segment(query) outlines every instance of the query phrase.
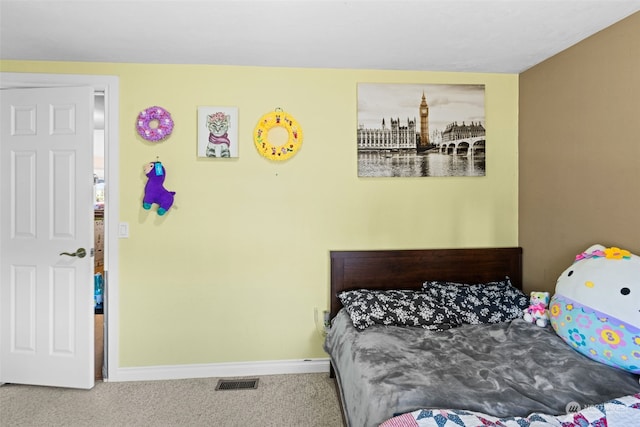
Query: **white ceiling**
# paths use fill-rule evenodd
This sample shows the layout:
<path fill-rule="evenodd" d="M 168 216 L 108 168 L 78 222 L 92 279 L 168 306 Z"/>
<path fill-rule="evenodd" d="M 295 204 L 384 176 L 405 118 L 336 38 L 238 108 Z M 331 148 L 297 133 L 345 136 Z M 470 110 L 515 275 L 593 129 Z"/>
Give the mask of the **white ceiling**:
<path fill-rule="evenodd" d="M 519 73 L 620 20 L 640 10 L 640 0 L 433 0 L 411 1 L 402 0 L 372 1 L 363 0 L 231 1 L 209 0 L 156 1 L 148 0 L 111 1 L 107 0 L 62 1 L 0 0 L 0 60 L 33 60 L 262 66 L 327 68 Z"/>

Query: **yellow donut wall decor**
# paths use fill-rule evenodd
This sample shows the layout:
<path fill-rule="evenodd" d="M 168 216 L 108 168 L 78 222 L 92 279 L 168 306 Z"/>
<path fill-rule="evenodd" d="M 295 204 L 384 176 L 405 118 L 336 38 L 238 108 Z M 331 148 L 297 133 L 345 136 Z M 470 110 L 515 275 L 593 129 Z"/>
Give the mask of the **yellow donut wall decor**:
<path fill-rule="evenodd" d="M 288 159 L 294 155 L 301 146 L 303 138 L 303 133 L 300 124 L 288 113 L 279 108 L 273 112 L 267 113 L 261 117 L 256 126 L 254 132 L 254 143 L 259 153 L 267 159 L 279 161 Z M 269 131 L 278 127 L 284 129 L 288 135 L 287 141 L 281 144 L 271 142 L 269 139 Z"/>

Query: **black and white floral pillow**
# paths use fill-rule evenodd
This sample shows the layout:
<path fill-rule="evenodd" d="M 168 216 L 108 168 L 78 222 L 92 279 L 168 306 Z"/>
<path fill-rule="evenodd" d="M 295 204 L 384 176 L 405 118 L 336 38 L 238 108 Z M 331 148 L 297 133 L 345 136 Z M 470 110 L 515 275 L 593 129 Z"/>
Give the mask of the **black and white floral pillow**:
<path fill-rule="evenodd" d="M 486 323 L 496 323 L 509 321 L 521 317 L 524 309 L 528 307 L 529 303 L 528 297 L 518 289 L 513 286 L 507 276 L 506 280 L 479 284 L 463 284 L 450 282 L 428 281 L 423 283 L 423 291 L 447 307 L 456 314 L 461 323 L 475 324 Z"/>
<path fill-rule="evenodd" d="M 353 324 L 357 329 L 362 330 L 373 325 L 387 325 L 420 327 L 432 330 L 443 330 L 458 326 L 459 322 L 454 312 L 441 305 L 427 294 L 419 291 L 403 290 L 371 290 L 362 289 L 358 290 L 344 291 L 337 295 L 350 316 Z"/>

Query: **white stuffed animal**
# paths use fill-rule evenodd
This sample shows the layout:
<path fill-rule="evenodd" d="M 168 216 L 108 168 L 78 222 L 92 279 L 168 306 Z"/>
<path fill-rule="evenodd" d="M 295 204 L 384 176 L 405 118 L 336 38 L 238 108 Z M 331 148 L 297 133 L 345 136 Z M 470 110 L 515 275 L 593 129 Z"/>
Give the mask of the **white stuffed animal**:
<path fill-rule="evenodd" d="M 577 255 L 574 263 L 561 274 L 557 282 L 555 292 L 550 304 L 550 322 L 557 334 L 570 346 L 586 356 L 605 364 L 635 373 L 640 375 L 640 257 L 626 250 L 615 247 L 606 248 L 601 245 L 593 245 L 584 252 Z"/>
<path fill-rule="evenodd" d="M 536 291 L 530 293 L 530 304 L 528 308 L 524 310 L 523 315 L 524 320 L 530 323 L 534 323 L 538 326 L 543 327 L 547 326 L 549 319 L 547 307 L 549 303 L 550 296 L 548 292 L 534 292 Z"/>

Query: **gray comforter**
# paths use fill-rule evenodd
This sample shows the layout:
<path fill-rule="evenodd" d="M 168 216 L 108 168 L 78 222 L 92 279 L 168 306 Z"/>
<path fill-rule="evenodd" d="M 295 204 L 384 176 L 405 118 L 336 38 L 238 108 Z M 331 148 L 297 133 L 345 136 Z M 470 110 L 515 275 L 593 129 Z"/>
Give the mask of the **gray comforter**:
<path fill-rule="evenodd" d="M 337 372 L 343 406 L 349 427 L 362 427 L 376 426 L 395 415 L 423 408 L 467 409 L 500 417 L 525 416 L 533 412 L 557 415 L 566 413 L 567 404 L 574 402 L 583 407 L 640 391 L 640 385 L 636 375 L 595 362 L 573 350 L 557 336 L 550 327 L 542 328 L 519 319 L 509 322 L 493 324 L 468 325 L 440 332 L 414 328 L 387 326 L 372 326 L 361 332 L 354 328 L 348 315 L 343 308 L 335 318 L 325 342 L 325 347 Z"/>

